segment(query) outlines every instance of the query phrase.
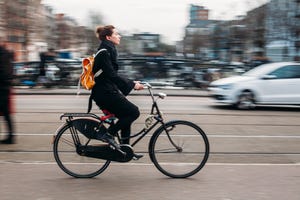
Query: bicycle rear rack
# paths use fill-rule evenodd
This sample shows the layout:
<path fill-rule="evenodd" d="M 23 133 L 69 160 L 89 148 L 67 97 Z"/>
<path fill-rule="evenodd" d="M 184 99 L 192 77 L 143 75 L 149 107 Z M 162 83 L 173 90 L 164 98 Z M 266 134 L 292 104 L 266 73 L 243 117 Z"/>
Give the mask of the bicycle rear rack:
<path fill-rule="evenodd" d="M 101 121 L 105 121 L 110 123 L 112 121 L 116 119 L 114 114 L 107 112 L 109 111 L 103 110 L 104 116 L 100 116 L 100 118 L 98 115 L 91 113 L 65 113 L 60 116 L 60 121 L 61 119 L 66 117 L 70 119 L 74 118 L 85 117 L 89 117 L 97 119 Z"/>
<path fill-rule="evenodd" d="M 92 113 L 65 113 L 60 116 L 60 120 L 63 120 L 61 119 L 66 117 L 69 118 L 84 117 L 90 117 L 101 120 L 100 117 Z"/>

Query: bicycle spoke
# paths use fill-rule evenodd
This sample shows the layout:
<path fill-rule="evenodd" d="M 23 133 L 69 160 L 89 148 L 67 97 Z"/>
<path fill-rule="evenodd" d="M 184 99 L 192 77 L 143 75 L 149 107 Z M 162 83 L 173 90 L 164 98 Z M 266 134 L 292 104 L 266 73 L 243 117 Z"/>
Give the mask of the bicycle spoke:
<path fill-rule="evenodd" d="M 199 127 L 192 123 L 185 121 L 172 121 L 174 122 L 167 123 L 165 127 L 156 132 L 153 136 L 150 146 L 150 154 L 153 162 L 158 169 L 164 174 L 171 177 L 178 178 L 183 178 L 191 176 L 200 171 L 206 162 L 208 158 L 209 150 L 209 144 L 207 138 L 205 134 Z"/>
<path fill-rule="evenodd" d="M 90 178 L 95 176 L 103 172 L 109 165 L 110 161 L 95 159 L 97 158 L 87 157 L 83 155 L 85 154 L 80 153 L 76 147 L 76 146 L 81 144 L 86 145 L 92 145 L 96 143 L 96 140 L 92 140 L 88 138 L 78 130 L 74 130 L 74 126 L 73 128 L 71 124 L 67 124 L 60 129 L 57 134 L 54 141 L 53 147 L 53 151 L 55 159 L 59 167 L 66 173 L 74 177 L 81 178 Z M 84 118 L 85 119 L 75 119 L 74 121 L 78 126 L 78 128 L 82 128 L 79 126 L 86 126 L 86 124 L 97 124 L 100 122 L 95 122 L 95 120 L 88 119 Z M 73 142 L 75 138 L 76 142 Z"/>
<path fill-rule="evenodd" d="M 173 148 L 169 148 L 171 149 L 165 149 L 155 150 L 155 153 L 173 153 L 177 152 L 178 154 L 178 150 Z"/>
<path fill-rule="evenodd" d="M 73 140 L 71 141 L 67 139 L 63 138 L 60 139 L 64 141 L 61 141 L 68 145 L 75 148 Z"/>

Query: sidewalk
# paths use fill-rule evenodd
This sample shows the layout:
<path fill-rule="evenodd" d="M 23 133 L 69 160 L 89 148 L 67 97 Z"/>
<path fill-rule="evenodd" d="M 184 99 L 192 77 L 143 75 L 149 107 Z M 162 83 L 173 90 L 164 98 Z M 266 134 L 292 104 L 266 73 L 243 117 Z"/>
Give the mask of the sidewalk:
<path fill-rule="evenodd" d="M 37 88 L 19 87 L 17 86 L 13 88 L 16 95 L 76 95 L 78 91 L 76 87 L 70 88 L 48 88 L 50 89 L 44 88 Z M 165 93 L 169 96 L 180 96 L 199 97 L 207 97 L 208 95 L 208 91 L 201 89 L 195 89 L 177 88 L 173 87 L 155 88 L 155 87 L 152 89 L 153 93 L 157 93 L 161 92 Z M 129 94 L 131 95 L 147 95 L 149 94 L 147 89 L 140 91 L 133 91 Z M 91 92 L 83 89 L 80 89 L 80 95 L 89 95 Z"/>

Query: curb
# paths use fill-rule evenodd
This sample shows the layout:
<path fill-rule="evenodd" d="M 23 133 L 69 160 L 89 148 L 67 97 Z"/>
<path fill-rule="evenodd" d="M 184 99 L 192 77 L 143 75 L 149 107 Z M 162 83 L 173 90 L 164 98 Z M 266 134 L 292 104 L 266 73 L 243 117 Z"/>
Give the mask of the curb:
<path fill-rule="evenodd" d="M 72 95 L 76 96 L 78 91 L 75 89 L 70 88 L 66 89 L 60 89 L 54 88 L 56 89 L 49 88 L 51 89 L 39 88 L 26 88 L 14 87 L 14 94 L 17 95 Z M 174 96 L 174 97 L 178 96 L 199 97 L 207 97 L 209 96 L 208 91 L 199 89 L 200 90 L 194 89 L 190 89 L 178 88 L 174 89 L 166 88 L 153 88 L 152 90 L 154 94 L 157 93 L 162 92 L 167 94 L 167 96 Z M 133 91 L 128 95 L 131 96 L 148 96 L 149 94 L 147 90 L 142 90 L 144 91 Z M 79 95 L 90 95 L 90 92 L 86 90 L 81 89 Z"/>

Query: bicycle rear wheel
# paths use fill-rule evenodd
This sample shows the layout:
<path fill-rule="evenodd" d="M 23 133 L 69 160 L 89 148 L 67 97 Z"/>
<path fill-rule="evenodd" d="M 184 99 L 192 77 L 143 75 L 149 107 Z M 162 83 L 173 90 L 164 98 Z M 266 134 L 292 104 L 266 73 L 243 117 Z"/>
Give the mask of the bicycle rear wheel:
<path fill-rule="evenodd" d="M 193 175 L 200 171 L 205 164 L 209 156 L 209 143 L 208 139 L 206 135 L 201 128 L 194 124 L 190 122 L 186 121 L 171 121 L 162 126 L 154 133 L 149 144 L 149 153 L 152 161 L 159 171 L 168 176 L 174 178 L 185 178 Z"/>
<path fill-rule="evenodd" d="M 91 119 L 75 119 L 61 127 L 57 133 L 54 140 L 53 147 L 53 151 L 55 159 L 58 165 L 63 171 L 71 176 L 78 178 L 91 178 L 98 175 L 104 171 L 109 165 L 110 161 L 94 158 L 88 157 L 81 155 L 77 152 L 76 143 L 74 140 L 74 136 L 76 137 L 80 145 L 84 145 L 88 143 L 90 145 L 99 145 L 101 141 L 95 140 L 91 140 L 86 137 L 82 132 L 90 132 L 95 130 L 99 126 L 99 122 L 95 120 Z"/>

